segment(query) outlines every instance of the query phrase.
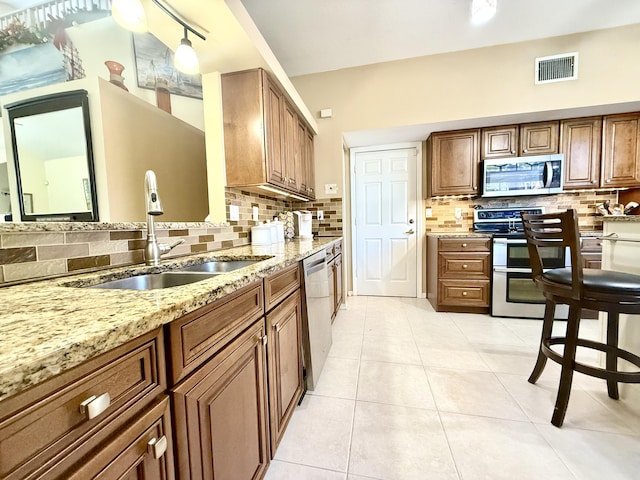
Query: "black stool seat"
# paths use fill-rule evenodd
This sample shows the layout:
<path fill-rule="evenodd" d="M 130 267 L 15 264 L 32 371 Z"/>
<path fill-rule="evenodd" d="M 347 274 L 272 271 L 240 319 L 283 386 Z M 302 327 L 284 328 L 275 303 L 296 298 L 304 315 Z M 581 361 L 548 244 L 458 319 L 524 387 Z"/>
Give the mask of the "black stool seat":
<path fill-rule="evenodd" d="M 535 383 L 545 367 L 547 358 L 559 363 L 562 367 L 557 397 L 551 423 L 558 427 L 562 426 L 568 404 L 574 371 L 606 380 L 609 398 L 619 399 L 618 383 L 640 383 L 640 356 L 618 347 L 619 314 L 640 314 L 640 275 L 618 272 L 583 268 L 579 239 L 578 216 L 574 209 L 562 213 L 533 215 L 522 211 L 521 215 L 530 258 L 533 280 L 544 295 L 546 302 L 540 345 L 535 367 L 529 378 L 529 383 Z M 581 312 L 583 308 L 606 312 L 606 341 L 596 341 L 578 337 Z M 542 249 L 549 248 L 569 249 L 572 267 L 544 270 Z M 604 352 L 606 367 L 582 364 L 575 360 L 577 346 Z M 556 304 L 569 304 L 566 334 L 562 336 L 552 336 Z M 631 372 L 618 370 L 618 362 L 620 358 L 639 369 Z M 565 346 L 561 351 L 552 349 L 555 344 Z"/>
<path fill-rule="evenodd" d="M 633 295 L 640 296 L 640 275 L 614 271 L 591 269 L 583 269 L 583 285 L 585 293 L 590 292 L 617 293 L 623 295 Z M 549 270 L 542 275 L 547 280 L 561 284 L 572 285 L 572 269 L 570 267 Z"/>

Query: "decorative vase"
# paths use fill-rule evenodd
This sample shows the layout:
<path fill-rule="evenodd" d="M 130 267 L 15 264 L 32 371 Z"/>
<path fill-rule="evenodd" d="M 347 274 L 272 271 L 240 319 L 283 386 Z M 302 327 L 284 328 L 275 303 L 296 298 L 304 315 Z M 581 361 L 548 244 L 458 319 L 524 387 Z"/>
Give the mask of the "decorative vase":
<path fill-rule="evenodd" d="M 156 83 L 155 89 L 156 93 L 156 98 L 157 106 L 171 115 L 171 99 L 170 92 L 168 88 L 168 83 L 165 79 L 161 78 L 157 78 Z"/>
<path fill-rule="evenodd" d="M 122 73 L 124 69 L 123 65 L 117 62 L 108 60 L 104 62 L 109 71 L 110 75 L 110 82 L 128 92 L 128 88 L 124 85 L 123 80 Z"/>

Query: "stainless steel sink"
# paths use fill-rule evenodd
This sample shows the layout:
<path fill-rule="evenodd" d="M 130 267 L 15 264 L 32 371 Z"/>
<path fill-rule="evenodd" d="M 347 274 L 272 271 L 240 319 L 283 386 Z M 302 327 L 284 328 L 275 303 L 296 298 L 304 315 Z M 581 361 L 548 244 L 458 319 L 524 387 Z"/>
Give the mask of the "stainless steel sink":
<path fill-rule="evenodd" d="M 226 273 L 251 265 L 262 260 L 233 260 L 229 261 L 221 260 L 211 261 L 186 267 L 180 268 L 179 271 L 184 272 L 206 272 L 212 274 L 221 274 Z"/>
<path fill-rule="evenodd" d="M 200 272 L 185 272 L 174 271 L 170 272 L 166 272 L 147 274 L 130 277 L 106 282 L 90 286 L 89 288 L 116 289 L 139 290 L 146 290 L 161 289 L 190 284 L 214 277 L 216 274 Z"/>

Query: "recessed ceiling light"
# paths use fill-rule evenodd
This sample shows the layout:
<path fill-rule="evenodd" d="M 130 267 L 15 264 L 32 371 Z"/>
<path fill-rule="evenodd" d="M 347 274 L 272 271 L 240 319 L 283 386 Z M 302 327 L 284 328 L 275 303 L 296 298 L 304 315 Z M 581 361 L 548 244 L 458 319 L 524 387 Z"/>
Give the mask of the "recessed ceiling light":
<path fill-rule="evenodd" d="M 485 22 L 491 19 L 495 15 L 497 6 L 497 0 L 472 0 L 471 11 L 471 19 L 472 23 L 476 24 L 480 24 Z"/>

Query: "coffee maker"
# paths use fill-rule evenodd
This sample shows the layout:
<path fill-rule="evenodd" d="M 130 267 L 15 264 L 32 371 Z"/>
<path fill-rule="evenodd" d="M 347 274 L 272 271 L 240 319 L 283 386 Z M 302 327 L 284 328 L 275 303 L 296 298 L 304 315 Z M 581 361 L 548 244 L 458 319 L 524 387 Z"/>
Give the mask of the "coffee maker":
<path fill-rule="evenodd" d="M 301 210 L 299 211 L 294 211 L 294 230 L 296 238 L 305 239 L 313 239 L 312 228 L 312 215 L 310 211 Z"/>

